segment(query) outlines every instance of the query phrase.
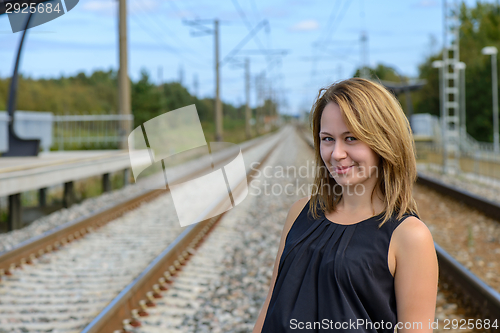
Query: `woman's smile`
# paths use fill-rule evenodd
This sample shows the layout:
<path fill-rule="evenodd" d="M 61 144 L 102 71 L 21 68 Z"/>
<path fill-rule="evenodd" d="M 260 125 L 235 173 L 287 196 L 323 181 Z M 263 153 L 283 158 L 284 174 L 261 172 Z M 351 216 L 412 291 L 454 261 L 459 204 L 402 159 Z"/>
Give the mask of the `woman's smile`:
<path fill-rule="evenodd" d="M 349 166 L 345 167 L 336 167 L 334 171 L 335 173 L 340 174 L 346 174 L 354 167 L 352 166 Z"/>

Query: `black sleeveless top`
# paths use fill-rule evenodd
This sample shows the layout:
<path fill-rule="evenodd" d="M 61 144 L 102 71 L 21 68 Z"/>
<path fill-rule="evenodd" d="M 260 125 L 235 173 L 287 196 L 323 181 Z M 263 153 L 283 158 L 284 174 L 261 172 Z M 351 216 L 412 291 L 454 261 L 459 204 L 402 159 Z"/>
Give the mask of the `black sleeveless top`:
<path fill-rule="evenodd" d="M 279 265 L 278 274 L 262 330 L 267 333 L 294 332 L 325 332 L 335 330 L 346 332 L 393 332 L 397 321 L 396 302 L 393 277 L 388 268 L 388 251 L 392 233 L 409 214 L 405 214 L 398 222 L 394 215 L 379 228 L 378 226 L 383 219 L 383 213 L 351 225 L 341 225 L 330 221 L 323 215 L 318 219 L 313 219 L 309 213 L 309 201 L 299 215 L 288 233 Z"/>

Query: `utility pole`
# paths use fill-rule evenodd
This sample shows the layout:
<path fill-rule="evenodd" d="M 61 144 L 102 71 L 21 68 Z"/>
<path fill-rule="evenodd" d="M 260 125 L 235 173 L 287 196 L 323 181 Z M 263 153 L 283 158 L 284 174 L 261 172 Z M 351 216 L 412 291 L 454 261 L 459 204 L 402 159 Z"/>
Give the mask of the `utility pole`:
<path fill-rule="evenodd" d="M 161 86 L 163 82 L 162 75 L 163 77 L 163 68 L 164 67 L 160 66 L 158 68 L 158 84 L 161 88 Z"/>
<path fill-rule="evenodd" d="M 131 114 L 131 107 L 130 84 L 128 76 L 128 56 L 127 33 L 127 19 L 126 0 L 119 0 L 119 62 L 118 85 L 119 102 L 118 105 L 120 114 L 130 116 Z M 122 139 L 120 143 L 120 149 L 127 149 L 128 145 L 128 135 L 131 131 L 132 125 L 130 120 L 122 120 L 120 124 L 120 135 Z"/>
<path fill-rule="evenodd" d="M 263 121 L 262 116 L 264 108 L 265 99 L 264 90 L 264 86 L 263 77 L 264 73 L 262 72 L 258 77 L 258 82 L 257 80 L 258 88 L 258 99 L 259 103 L 257 103 L 262 105 L 258 107 L 257 106 L 256 115 L 256 127 L 258 131 L 259 135 L 263 133 Z"/>
<path fill-rule="evenodd" d="M 362 78 L 368 79 L 370 75 L 368 69 L 368 37 L 366 31 L 363 31 L 361 35 L 361 39 L 362 63 L 361 73 L 360 73 Z"/>
<path fill-rule="evenodd" d="M 498 51 L 496 47 L 492 46 L 482 48 L 482 53 L 486 55 L 491 55 L 492 82 L 493 109 L 493 129 L 494 153 L 500 153 L 499 133 L 498 114 L 498 90 L 497 67 L 497 55 Z"/>
<path fill-rule="evenodd" d="M 245 58 L 245 93 L 246 97 L 245 116 L 245 120 L 246 127 L 245 125 L 246 133 L 246 138 L 249 139 L 251 138 L 250 123 L 251 114 L 250 105 L 250 62 L 249 58 Z"/>
<path fill-rule="evenodd" d="M 219 59 L 219 22 L 216 18 L 214 21 L 214 31 L 215 53 L 215 63 L 216 81 L 215 96 L 216 94 L 215 103 L 215 114 L 216 128 L 215 141 L 222 141 L 222 135 L 223 137 L 222 128 L 222 118 L 223 116 L 222 111 L 222 107 L 220 99 L 220 82 Z"/>
<path fill-rule="evenodd" d="M 196 74 L 194 74 L 193 79 L 193 84 L 194 96 L 197 97 L 198 97 L 198 75 Z"/>
<path fill-rule="evenodd" d="M 500 151 L 499 136 L 498 107 L 498 90 L 497 67 L 497 52 L 491 56 L 492 66 L 492 85 L 495 89 L 493 91 L 493 112 L 494 118 L 493 122 L 494 128 L 494 150 L 497 155 Z"/>
<path fill-rule="evenodd" d="M 163 77 L 163 68 L 164 67 L 160 66 L 158 68 L 158 84 L 160 95 L 160 112 L 164 112 L 166 108 L 165 107 L 165 98 L 164 94 Z"/>
<path fill-rule="evenodd" d="M 213 20 L 214 26 L 213 31 L 202 26 L 203 23 L 212 22 L 209 20 L 204 20 L 184 21 L 185 24 L 189 25 L 198 30 L 194 35 L 198 36 L 210 34 L 214 34 L 215 71 L 216 82 L 215 87 L 215 109 L 216 141 L 222 141 L 223 137 L 223 115 L 222 104 L 220 98 L 220 68 L 225 64 L 233 59 L 233 58 L 241 49 L 260 29 L 270 25 L 266 20 L 261 21 L 257 26 L 253 28 L 245 38 L 242 39 L 234 49 L 219 62 L 219 20 Z"/>
<path fill-rule="evenodd" d="M 182 63 L 180 66 L 179 64 L 178 74 L 179 78 L 178 76 L 178 81 L 180 85 L 183 85 L 184 83 L 184 69 Z"/>
<path fill-rule="evenodd" d="M 215 113 L 215 129 L 216 127 L 215 140 L 218 141 L 222 141 L 222 120 L 223 116 L 222 111 L 222 107 L 220 99 L 220 76 L 219 47 L 219 19 L 213 20 L 202 20 L 184 21 L 184 25 L 185 24 L 189 25 L 197 30 L 191 33 L 194 36 L 204 36 L 208 34 L 214 34 L 214 58 L 215 80 L 215 99 L 214 103 Z M 214 29 L 212 30 L 203 26 L 203 24 L 212 23 L 212 21 L 214 25 Z"/>

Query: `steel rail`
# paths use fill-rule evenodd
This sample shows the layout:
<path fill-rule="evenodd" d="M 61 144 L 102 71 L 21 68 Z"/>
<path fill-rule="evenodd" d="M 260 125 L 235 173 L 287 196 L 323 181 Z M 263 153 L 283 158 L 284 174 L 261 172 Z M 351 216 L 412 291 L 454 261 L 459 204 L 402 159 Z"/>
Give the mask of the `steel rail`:
<path fill-rule="evenodd" d="M 35 258 L 38 258 L 47 252 L 51 252 L 72 241 L 81 237 L 132 210 L 140 206 L 142 203 L 151 201 L 163 194 L 166 194 L 165 190 L 151 190 L 117 205 L 110 207 L 105 207 L 84 217 L 81 217 L 49 230 L 38 236 L 29 239 L 19 244 L 11 250 L 0 253 L 0 280 L 3 275 L 11 275 L 13 270 L 20 267 L 25 264 L 32 264 Z M 242 150 L 244 152 L 264 142 L 269 136 L 269 134 L 255 139 L 248 143 Z M 179 178 L 176 182 L 182 182 L 191 179 L 205 170 L 197 170 L 192 173 Z M 223 157 L 219 163 L 226 161 L 229 157 Z"/>
<path fill-rule="evenodd" d="M 500 222 L 500 205 L 494 202 L 479 196 L 463 189 L 458 188 L 452 185 L 446 184 L 438 180 L 429 178 L 419 174 L 418 176 L 417 183 L 424 185 L 442 194 L 450 197 L 458 201 L 463 202 L 471 207 L 479 210 L 486 215 Z"/>

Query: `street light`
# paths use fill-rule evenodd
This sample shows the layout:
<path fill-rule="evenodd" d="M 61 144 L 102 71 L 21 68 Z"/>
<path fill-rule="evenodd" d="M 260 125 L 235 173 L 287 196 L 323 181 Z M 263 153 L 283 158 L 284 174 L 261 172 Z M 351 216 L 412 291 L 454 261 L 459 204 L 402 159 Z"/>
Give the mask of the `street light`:
<path fill-rule="evenodd" d="M 492 79 L 493 104 L 493 126 L 494 152 L 497 153 L 500 151 L 499 138 L 498 109 L 498 89 L 496 61 L 496 56 L 498 52 L 497 48 L 493 46 L 489 46 L 482 49 L 482 53 L 485 55 L 491 55 Z"/>
<path fill-rule="evenodd" d="M 460 78 L 460 108 L 459 117 L 460 131 L 460 135 L 462 142 L 464 142 L 466 138 L 466 117 L 465 94 L 465 74 L 466 64 L 463 62 L 459 62 L 455 64 L 455 68 L 459 70 L 462 70 L 462 74 Z"/>
<path fill-rule="evenodd" d="M 440 60 L 432 61 L 432 68 L 439 68 L 439 80 L 440 100 L 441 134 L 442 147 L 443 169 L 443 173 L 446 173 L 446 162 L 447 158 L 446 135 L 445 111 L 444 102 L 445 104 L 444 91 L 444 82 L 443 78 L 444 66 L 444 61 Z"/>

